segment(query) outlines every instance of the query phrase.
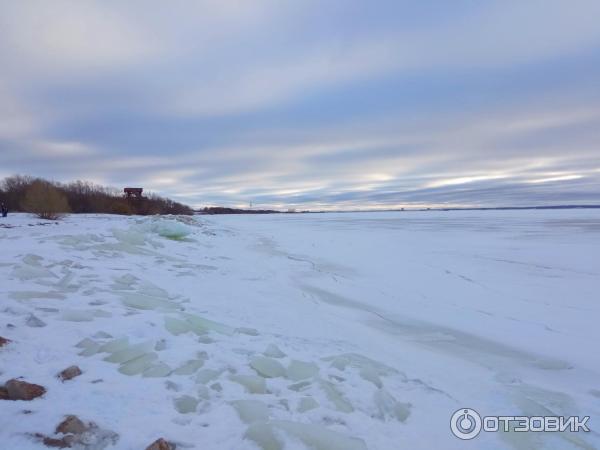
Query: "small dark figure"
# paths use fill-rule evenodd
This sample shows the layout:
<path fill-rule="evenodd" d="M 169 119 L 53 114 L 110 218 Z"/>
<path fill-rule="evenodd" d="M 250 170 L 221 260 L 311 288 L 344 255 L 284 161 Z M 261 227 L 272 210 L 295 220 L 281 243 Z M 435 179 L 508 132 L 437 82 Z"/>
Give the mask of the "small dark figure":
<path fill-rule="evenodd" d="M 2 215 L 2 217 L 7 217 L 8 211 L 8 210 L 5 204 L 3 202 L 0 207 Z"/>

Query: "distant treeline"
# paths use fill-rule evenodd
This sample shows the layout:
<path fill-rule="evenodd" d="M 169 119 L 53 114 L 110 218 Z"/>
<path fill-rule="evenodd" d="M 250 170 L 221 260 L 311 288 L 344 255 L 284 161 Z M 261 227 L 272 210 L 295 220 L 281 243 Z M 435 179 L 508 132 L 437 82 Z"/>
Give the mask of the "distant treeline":
<path fill-rule="evenodd" d="M 31 212 L 40 215 L 40 210 L 47 209 L 51 215 L 60 215 L 66 213 L 99 213 L 128 215 L 133 214 L 145 215 L 162 214 L 181 214 L 190 215 L 195 212 L 189 207 L 180 203 L 153 194 L 137 199 L 126 199 L 119 190 L 102 186 L 87 181 L 76 181 L 69 183 L 58 183 L 28 176 L 17 175 L 6 178 L 0 182 L 0 201 L 4 203 L 9 211 Z"/>

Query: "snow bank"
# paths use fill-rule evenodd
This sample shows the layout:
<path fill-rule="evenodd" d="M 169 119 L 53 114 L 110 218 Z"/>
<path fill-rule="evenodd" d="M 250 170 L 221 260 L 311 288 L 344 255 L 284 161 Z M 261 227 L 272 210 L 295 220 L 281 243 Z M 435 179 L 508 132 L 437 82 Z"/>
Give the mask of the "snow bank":
<path fill-rule="evenodd" d="M 464 443 L 451 435 L 448 424 L 453 411 L 470 406 L 485 414 L 588 414 L 595 424 L 600 416 L 597 400 L 600 365 L 585 349 L 598 340 L 598 265 L 600 212 L 562 212 L 528 213 L 385 214 L 293 215 L 265 217 L 159 218 L 71 216 L 58 225 L 38 227 L 27 216 L 11 215 L 14 227 L 1 233 L 0 336 L 12 341 L 0 349 L 0 383 L 20 376 L 46 387 L 47 395 L 30 403 L 0 401 L 0 447 L 24 450 L 42 448 L 32 433 L 51 435 L 63 416 L 74 413 L 118 434 L 118 443 L 104 439 L 107 449 L 143 448 L 161 436 L 183 448 L 251 450 L 364 450 L 462 448 Z M 533 436 L 521 433 L 486 434 L 473 443 L 478 448 L 598 448 L 596 434 Z M 83 374 L 63 384 L 55 375 L 72 364 L 81 367 Z"/>

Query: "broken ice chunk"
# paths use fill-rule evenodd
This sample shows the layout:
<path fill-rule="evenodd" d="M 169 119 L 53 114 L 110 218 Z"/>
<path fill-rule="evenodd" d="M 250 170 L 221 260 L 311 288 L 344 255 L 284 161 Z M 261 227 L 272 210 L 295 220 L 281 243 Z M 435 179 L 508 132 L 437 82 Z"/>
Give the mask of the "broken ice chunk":
<path fill-rule="evenodd" d="M 301 381 L 301 382 L 293 384 L 288 386 L 288 389 L 298 392 L 299 392 L 306 389 L 307 388 L 311 385 L 311 382 L 309 381 Z"/>
<path fill-rule="evenodd" d="M 150 367 L 157 358 L 157 355 L 154 353 L 147 353 L 120 366 L 119 372 L 130 376 L 139 374 L 143 372 Z"/>
<path fill-rule="evenodd" d="M 286 354 L 281 351 L 275 344 L 269 344 L 263 354 L 264 355 L 268 357 L 275 358 L 282 358 L 286 356 Z"/>
<path fill-rule="evenodd" d="M 255 352 L 246 348 L 233 348 L 232 351 L 233 352 L 237 354 L 242 355 L 249 356 L 254 354 Z"/>
<path fill-rule="evenodd" d="M 122 243 L 131 245 L 136 246 L 141 246 L 145 244 L 146 239 L 144 234 L 137 231 L 129 230 L 113 229 L 112 233 L 115 238 Z"/>
<path fill-rule="evenodd" d="M 308 447 L 315 450 L 368 450 L 365 442 L 361 439 L 350 437 L 328 429 L 322 425 L 298 423 L 287 421 L 278 421 L 270 422 L 274 427 L 280 429 L 302 441 Z"/>
<path fill-rule="evenodd" d="M 218 333 L 230 336 L 234 335 L 234 328 L 228 326 L 220 323 L 191 314 L 184 314 L 186 319 L 191 326 L 191 330 L 197 334 L 200 335 L 204 334 L 209 331 L 214 331 Z"/>
<path fill-rule="evenodd" d="M 140 293 L 133 293 L 125 292 L 121 294 L 123 303 L 127 306 L 137 309 L 146 310 L 162 309 L 169 310 L 175 310 L 179 309 L 178 305 L 168 300 L 168 298 L 151 296 Z"/>
<path fill-rule="evenodd" d="M 241 420 L 246 423 L 249 424 L 256 422 L 263 422 L 269 420 L 269 411 L 267 406 L 263 402 L 256 400 L 238 400 L 231 403 L 236 410 Z"/>
<path fill-rule="evenodd" d="M 193 397 L 186 395 L 174 399 L 174 403 L 175 409 L 182 414 L 186 414 L 191 413 L 196 411 L 199 401 L 199 400 Z"/>
<path fill-rule="evenodd" d="M 92 321 L 95 315 L 94 311 L 88 310 L 64 310 L 61 316 L 61 320 L 76 322 L 85 322 Z"/>
<path fill-rule="evenodd" d="M 28 280 L 32 280 L 38 278 L 59 278 L 55 274 L 46 268 L 29 265 L 24 266 L 16 266 L 13 270 L 11 275 L 23 281 Z"/>
<path fill-rule="evenodd" d="M 93 310 L 93 316 L 95 317 L 104 318 L 108 318 L 112 317 L 112 313 L 103 310 L 97 309 L 95 310 Z"/>
<path fill-rule="evenodd" d="M 371 367 L 364 367 L 360 369 L 359 374 L 363 379 L 372 383 L 378 388 L 382 388 L 383 384 L 376 370 L 375 370 Z"/>
<path fill-rule="evenodd" d="M 79 353 L 80 356 L 84 356 L 87 357 L 92 356 L 98 353 L 100 350 L 101 345 L 92 341 L 92 343 L 83 348 L 85 349 Z"/>
<path fill-rule="evenodd" d="M 205 385 L 199 385 L 198 388 L 198 396 L 203 399 L 208 400 L 210 396 L 208 389 Z"/>
<path fill-rule="evenodd" d="M 258 445 L 263 450 L 283 450 L 284 444 L 281 439 L 276 436 L 272 425 L 267 423 L 262 423 L 258 422 L 250 425 L 245 433 L 244 438 L 252 441 Z"/>
<path fill-rule="evenodd" d="M 131 290 L 133 285 L 137 282 L 137 278 L 130 274 L 126 274 L 115 278 L 112 288 L 116 290 Z"/>
<path fill-rule="evenodd" d="M 41 256 L 33 254 L 27 254 L 22 258 L 22 262 L 28 265 L 33 266 L 39 266 L 41 262 L 44 258 Z"/>
<path fill-rule="evenodd" d="M 56 285 L 60 290 L 66 291 L 73 290 L 77 291 L 77 286 L 70 286 L 70 284 L 74 277 L 73 273 L 69 271 L 67 271 L 67 272 L 60 280 Z"/>
<path fill-rule="evenodd" d="M 216 342 L 214 339 L 208 336 L 199 336 L 198 338 L 198 342 L 205 344 L 210 344 Z"/>
<path fill-rule="evenodd" d="M 350 364 L 350 360 L 347 358 L 343 356 L 336 356 L 331 359 L 331 366 L 341 371 L 344 371 L 346 367 Z"/>
<path fill-rule="evenodd" d="M 34 327 L 36 328 L 43 327 L 47 326 L 45 325 L 47 324 L 33 314 L 30 314 L 26 320 L 26 325 L 30 327 Z"/>
<path fill-rule="evenodd" d="M 149 367 L 143 372 L 142 376 L 147 378 L 164 377 L 168 376 L 171 372 L 171 368 L 163 362 L 158 363 L 153 365 Z"/>
<path fill-rule="evenodd" d="M 165 238 L 178 241 L 182 240 L 192 232 L 191 228 L 184 224 L 173 220 L 160 219 L 150 223 L 145 224 L 144 229 Z"/>
<path fill-rule="evenodd" d="M 384 364 L 359 354 L 353 353 L 348 353 L 344 354 L 323 358 L 324 361 L 331 361 L 333 367 L 343 370 L 349 365 L 358 369 L 368 367 L 375 371 L 378 375 L 383 376 L 397 374 L 397 370 Z"/>
<path fill-rule="evenodd" d="M 113 353 L 128 348 L 129 344 L 129 340 L 127 336 L 123 338 L 115 339 L 106 343 L 101 346 L 99 351 L 102 352 Z"/>
<path fill-rule="evenodd" d="M 241 328 L 236 328 L 235 330 L 237 333 L 244 334 L 252 336 L 258 336 L 259 334 L 258 330 L 252 328 L 240 327 Z"/>
<path fill-rule="evenodd" d="M 165 328 L 172 334 L 176 336 L 190 331 L 190 324 L 182 320 L 170 317 L 165 317 Z"/>
<path fill-rule="evenodd" d="M 250 362 L 250 366 L 260 375 L 264 377 L 271 378 L 285 376 L 286 372 L 285 368 L 277 360 L 270 358 L 256 355 L 251 358 Z"/>
<path fill-rule="evenodd" d="M 102 331 L 99 331 L 93 335 L 94 338 L 101 339 L 108 339 L 113 337 L 111 335 L 107 333 Z"/>
<path fill-rule="evenodd" d="M 141 294 L 153 297 L 166 298 L 170 297 L 167 291 L 149 282 L 145 281 L 139 286 L 138 290 Z"/>
<path fill-rule="evenodd" d="M 410 414 L 411 405 L 407 403 L 398 402 L 389 392 L 384 389 L 378 389 L 374 394 L 373 398 L 378 410 L 378 415 L 376 416 L 382 420 L 389 418 L 394 418 L 402 422 L 406 420 Z"/>
<path fill-rule="evenodd" d="M 244 386 L 249 393 L 258 394 L 266 394 L 266 387 L 265 378 L 254 375 L 235 375 L 230 377 L 231 380 Z"/>
<path fill-rule="evenodd" d="M 217 378 L 221 373 L 221 371 L 213 370 L 215 369 L 204 369 L 199 371 L 196 377 L 196 382 L 199 383 L 205 384 Z"/>
<path fill-rule="evenodd" d="M 152 345 L 147 343 L 143 343 L 128 347 L 122 350 L 117 351 L 113 353 L 109 356 L 103 359 L 106 361 L 116 363 L 123 363 L 131 360 L 143 355 L 148 352 L 152 350 Z"/>
<path fill-rule="evenodd" d="M 309 397 L 303 397 L 300 401 L 298 407 L 298 412 L 302 413 L 319 407 L 319 403 L 312 397 L 308 396 Z"/>
<path fill-rule="evenodd" d="M 177 375 L 189 375 L 195 373 L 198 369 L 202 367 L 204 363 L 204 361 L 200 359 L 196 359 L 194 360 L 190 360 L 184 363 L 183 365 L 176 369 L 173 373 Z"/>
<path fill-rule="evenodd" d="M 96 342 L 91 339 L 87 338 L 85 338 L 76 344 L 75 347 L 80 348 L 88 348 L 91 346 L 98 345 Z"/>
<path fill-rule="evenodd" d="M 17 300 L 21 300 L 44 299 L 57 299 L 61 300 L 67 298 L 64 294 L 54 291 L 14 291 L 9 294 L 10 298 Z"/>
<path fill-rule="evenodd" d="M 332 383 L 327 381 L 321 380 L 320 384 L 326 395 L 329 401 L 333 403 L 336 409 L 341 412 L 348 413 L 355 411 L 352 405 L 346 398 L 345 399 L 342 395 L 335 387 Z"/>
<path fill-rule="evenodd" d="M 288 367 L 287 372 L 287 378 L 294 381 L 298 381 L 312 377 L 316 375 L 319 371 L 319 367 L 315 363 L 309 362 L 305 362 L 296 360 L 292 360 Z"/>

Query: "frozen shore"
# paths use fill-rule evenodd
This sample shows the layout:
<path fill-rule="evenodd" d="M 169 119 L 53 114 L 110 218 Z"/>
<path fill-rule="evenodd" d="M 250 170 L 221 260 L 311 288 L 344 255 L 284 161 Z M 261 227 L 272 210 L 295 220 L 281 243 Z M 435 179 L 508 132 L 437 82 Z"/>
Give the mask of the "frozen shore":
<path fill-rule="evenodd" d="M 78 448 L 143 449 L 160 436 L 182 448 L 215 449 L 315 449 L 324 450 L 465 448 L 465 443 L 450 434 L 451 413 L 462 407 L 474 408 L 483 415 L 590 415 L 590 433 L 481 433 L 472 448 L 600 448 L 600 360 L 595 349 L 600 342 L 600 210 L 555 210 L 547 211 L 466 211 L 145 218 L 93 215 L 71 216 L 57 224 L 18 214 L 0 221 L 0 336 L 12 341 L 0 348 L 0 384 L 20 377 L 47 388 L 44 396 L 28 402 L 0 400 L 0 449 L 37 449 L 45 447 L 35 433 L 54 437 L 56 425 L 70 413 L 98 425 L 99 432 Z M 56 375 L 74 364 L 83 374 L 62 382 Z"/>

